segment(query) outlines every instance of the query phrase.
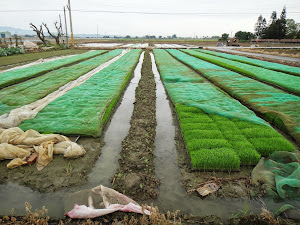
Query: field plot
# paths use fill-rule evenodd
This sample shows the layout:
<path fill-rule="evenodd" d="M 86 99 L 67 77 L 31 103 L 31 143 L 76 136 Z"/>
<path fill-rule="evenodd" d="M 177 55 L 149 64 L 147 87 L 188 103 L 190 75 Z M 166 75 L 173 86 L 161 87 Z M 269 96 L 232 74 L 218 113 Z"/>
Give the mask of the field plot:
<path fill-rule="evenodd" d="M 52 71 L 42 76 L 37 77 L 29 80 L 0 90 L 0 115 L 7 113 L 11 110 L 19 107 L 33 102 L 44 97 L 49 94 L 57 90 L 58 88 L 71 81 L 74 80 L 105 62 L 120 54 L 123 50 L 114 50 L 106 54 L 98 56 L 93 58 L 74 65 L 69 67 L 64 67 L 60 69 Z M 30 66 L 28 69 L 30 70 Z"/>
<path fill-rule="evenodd" d="M 213 83 L 227 92 L 232 96 L 262 115 L 269 122 L 274 124 L 293 137 L 299 145 L 300 142 L 300 116 L 299 112 L 300 104 L 300 98 L 294 95 L 288 94 L 278 89 L 255 80 L 215 65 L 176 50 L 166 50 L 179 60 L 188 65 L 208 79 Z"/>
<path fill-rule="evenodd" d="M 99 72 L 95 74 L 85 82 L 79 86 L 74 88 L 70 91 L 52 102 L 39 113 L 36 118 L 29 120 L 23 122 L 20 127 L 25 130 L 30 129 L 34 129 L 42 132 L 51 133 L 72 134 L 94 136 L 100 136 L 102 131 L 102 127 L 106 122 L 109 117 L 111 111 L 117 101 L 128 81 L 134 68 L 137 63 L 141 50 L 132 50 L 118 60 Z M 118 52 L 121 50 L 113 50 Z"/>
<path fill-rule="evenodd" d="M 86 52 L 86 50 L 76 49 L 68 49 L 66 50 L 61 50 L 45 52 L 29 53 L 24 54 L 20 55 L 14 55 L 5 57 L 1 57 L 0 62 L 0 71 L 2 70 L 6 70 L 12 68 L 35 61 L 42 59 L 46 59 L 56 57 L 71 55 L 81 54 Z"/>
<path fill-rule="evenodd" d="M 207 50 L 197 50 L 203 53 L 209 54 L 232 60 L 243 63 L 256 66 L 261 67 L 268 69 L 286 73 L 298 76 L 300 76 L 300 68 L 276 63 L 254 59 L 243 56 L 230 54 L 213 51 Z"/>
<path fill-rule="evenodd" d="M 211 84 L 207 82 L 196 73 L 175 59 L 164 50 L 154 50 L 155 57 L 158 68 L 165 86 L 172 101 L 176 108 L 185 142 L 191 158 L 192 166 L 198 169 L 229 170 L 238 170 L 240 165 L 255 165 L 262 156 L 267 156 L 275 151 L 291 151 L 295 149 L 289 142 L 250 110 L 235 100 L 224 94 Z"/>
<path fill-rule="evenodd" d="M 220 66 L 239 73 L 264 82 L 281 88 L 287 91 L 295 94 L 300 95 L 300 77 L 280 72 L 274 71 L 260 67 L 254 66 L 247 64 L 234 61 L 204 53 L 192 50 L 182 50 L 191 55 Z"/>
<path fill-rule="evenodd" d="M 9 71 L 1 73 L 0 74 L 0 88 L 1 88 L 32 78 L 38 76 L 42 74 L 59 68 L 65 66 L 82 61 L 101 54 L 105 53 L 105 51 L 101 50 L 97 50 L 99 51 L 92 51 L 78 55 L 73 56 L 68 58 L 62 59 L 57 60 L 40 64 L 31 66 L 26 68 Z"/>

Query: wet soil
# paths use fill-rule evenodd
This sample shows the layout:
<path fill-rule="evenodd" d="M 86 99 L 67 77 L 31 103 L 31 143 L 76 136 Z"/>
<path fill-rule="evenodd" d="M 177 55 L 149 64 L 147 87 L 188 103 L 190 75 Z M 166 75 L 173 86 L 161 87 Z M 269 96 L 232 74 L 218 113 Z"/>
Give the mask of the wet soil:
<path fill-rule="evenodd" d="M 154 153 L 154 145 L 156 133 L 156 106 L 155 102 L 156 98 L 154 74 L 152 73 L 151 60 L 148 50 L 145 55 L 142 67 L 142 74 L 135 95 L 136 100 L 132 117 L 130 122 L 131 126 L 128 134 L 125 138 L 122 143 L 121 159 L 119 161 L 120 166 L 115 175 L 113 181 L 113 188 L 118 191 L 140 201 L 143 201 L 156 198 L 158 189 L 159 181 L 155 178 Z"/>
<path fill-rule="evenodd" d="M 59 155 L 54 155 L 54 160 L 47 165 L 42 171 L 37 171 L 35 164 L 26 166 L 22 166 L 14 169 L 10 169 L 6 168 L 6 166 L 10 160 L 6 160 L 0 161 L 0 184 L 4 184 L 8 182 L 12 182 L 29 187 L 40 192 L 45 193 L 54 192 L 67 187 L 83 185 L 87 182 L 88 175 L 93 167 L 95 162 L 100 154 L 101 148 L 104 144 L 102 138 L 95 138 L 81 137 L 77 142 L 78 144 L 83 146 L 86 150 L 86 154 L 80 158 L 74 159 L 69 159 Z M 70 137 L 70 139 L 74 141 L 76 137 Z"/>

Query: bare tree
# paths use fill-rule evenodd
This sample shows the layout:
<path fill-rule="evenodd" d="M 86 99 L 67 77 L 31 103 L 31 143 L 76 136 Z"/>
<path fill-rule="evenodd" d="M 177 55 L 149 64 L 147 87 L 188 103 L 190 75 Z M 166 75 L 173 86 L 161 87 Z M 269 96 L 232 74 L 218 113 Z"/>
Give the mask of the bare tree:
<path fill-rule="evenodd" d="M 57 35 L 54 35 L 54 34 L 50 32 L 49 28 L 48 28 L 46 23 L 43 23 L 43 24 L 47 30 L 50 36 L 52 36 L 55 40 L 57 45 L 61 44 L 60 43 L 60 38 L 63 34 L 62 35 L 61 22 L 59 25 L 58 22 L 55 22 L 54 24 L 57 31 Z"/>
<path fill-rule="evenodd" d="M 35 31 L 38 37 L 43 43 L 44 44 L 46 45 L 47 43 L 46 39 L 45 41 L 45 37 L 42 26 L 41 24 L 39 30 L 34 24 L 30 23 L 30 27 L 34 30 L 32 31 Z"/>

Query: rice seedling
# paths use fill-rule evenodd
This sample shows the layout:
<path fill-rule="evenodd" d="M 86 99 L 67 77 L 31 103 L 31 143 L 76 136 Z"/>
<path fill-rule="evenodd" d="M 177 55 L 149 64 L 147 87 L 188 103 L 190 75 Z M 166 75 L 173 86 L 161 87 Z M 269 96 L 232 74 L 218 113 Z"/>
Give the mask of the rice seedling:
<path fill-rule="evenodd" d="M 233 150 L 229 148 L 214 148 L 212 149 L 203 149 L 196 151 L 190 152 L 191 157 L 191 161 L 194 168 L 204 170 L 233 170 L 239 170 L 240 163 L 240 159 L 239 158 Z"/>
<path fill-rule="evenodd" d="M 265 157 L 276 151 L 294 151 L 295 149 L 295 147 L 288 141 L 283 138 L 279 137 L 274 137 L 270 138 L 257 138 L 249 139 L 249 140 L 253 146 L 261 155 Z"/>

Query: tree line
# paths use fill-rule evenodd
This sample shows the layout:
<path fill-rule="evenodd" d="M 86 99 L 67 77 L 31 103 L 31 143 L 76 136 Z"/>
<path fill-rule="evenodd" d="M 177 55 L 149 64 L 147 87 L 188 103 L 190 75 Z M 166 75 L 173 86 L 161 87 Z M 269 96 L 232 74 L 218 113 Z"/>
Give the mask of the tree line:
<path fill-rule="evenodd" d="M 243 31 L 239 31 L 235 33 L 235 37 L 240 40 L 248 41 L 248 40 L 256 38 L 261 39 L 300 39 L 300 24 L 295 22 L 295 20 L 286 18 L 286 7 L 284 7 L 279 17 L 277 16 L 277 12 L 275 11 L 272 12 L 269 22 L 261 15 L 259 16 L 254 28 L 254 33 L 250 32 Z M 230 34 L 223 33 L 220 40 L 226 41 Z"/>

